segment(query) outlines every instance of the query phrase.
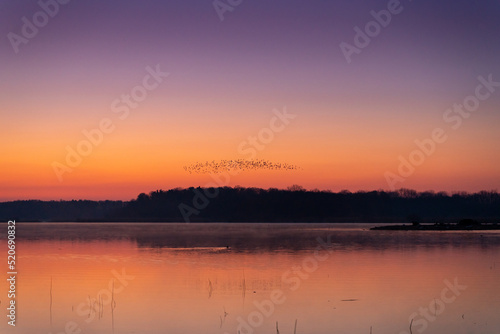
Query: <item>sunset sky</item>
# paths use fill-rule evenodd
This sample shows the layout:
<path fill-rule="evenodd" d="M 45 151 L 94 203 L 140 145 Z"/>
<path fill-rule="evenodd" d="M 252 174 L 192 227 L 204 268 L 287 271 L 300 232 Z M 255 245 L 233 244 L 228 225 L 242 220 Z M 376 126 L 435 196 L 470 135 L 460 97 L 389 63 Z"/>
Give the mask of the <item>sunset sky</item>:
<path fill-rule="evenodd" d="M 436 191 L 474 191 L 500 189 L 500 2 L 496 0 L 472 1 L 377 1 L 261 0 L 227 1 L 198 0 L 146 1 L 69 1 L 66 5 L 52 0 L 8 0 L 0 2 L 0 125 L 0 201 L 20 199 L 130 199 L 153 190 L 218 184 L 209 174 L 188 174 L 182 167 L 198 162 L 252 158 L 299 165 L 302 171 L 244 171 L 235 176 L 219 175 L 220 185 L 285 188 L 296 183 L 308 189 L 355 190 L 391 189 L 387 174 L 400 177 L 391 186 Z M 429 143 L 435 129 L 441 129 L 441 142 L 433 142 L 427 153 L 421 153 L 415 141 Z M 346 58 L 340 43 L 353 46 L 369 37 L 370 41 Z M 89 154 L 67 163 L 68 150 L 92 150 Z M 401 176 L 401 158 L 419 163 Z M 254 155 L 248 137 L 266 138 Z M 447 109 L 465 103 L 474 111 L 453 112 Z M 364 31 L 368 23 L 369 35 L 355 39 L 356 27 Z M 292 115 L 283 122 L 274 118 L 285 113 Z M 122 101 L 124 95 L 132 95 L 130 105 Z M 90 144 L 83 131 L 95 134 Z M 370 24 L 376 17 L 386 22 Z"/>

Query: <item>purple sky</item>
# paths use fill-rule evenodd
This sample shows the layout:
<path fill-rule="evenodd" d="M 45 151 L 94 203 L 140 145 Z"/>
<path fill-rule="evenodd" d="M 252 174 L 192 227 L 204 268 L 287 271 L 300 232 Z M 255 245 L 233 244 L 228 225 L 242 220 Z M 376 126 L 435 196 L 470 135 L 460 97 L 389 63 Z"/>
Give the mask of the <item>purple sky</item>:
<path fill-rule="evenodd" d="M 10 32 L 22 36 L 23 16 L 30 21 L 41 8 L 37 1 L 9 1 L 0 3 L 0 83 L 0 120 L 4 130 L 1 136 L 0 153 L 5 157 L 0 166 L 5 178 L 0 184 L 4 199 L 28 196 L 72 196 L 93 174 L 98 182 L 92 186 L 104 188 L 104 182 L 123 161 L 118 152 L 147 152 L 138 158 L 169 171 L 145 182 L 132 170 L 113 180 L 114 184 L 130 184 L 130 197 L 140 188 L 203 185 L 206 179 L 191 179 L 176 172 L 180 165 L 214 157 L 240 158 L 235 149 L 241 141 L 267 124 L 273 109 L 285 106 L 299 116 L 294 124 L 262 152 L 262 158 L 283 159 L 310 168 L 294 180 L 284 178 L 274 185 L 271 176 L 263 176 L 261 187 L 299 183 L 309 188 L 388 188 L 383 172 L 397 170 L 399 155 L 407 156 L 414 147 L 413 140 L 427 137 L 435 127 L 444 127 L 443 112 L 475 91 L 478 76 L 500 78 L 500 3 L 496 1 L 400 1 L 398 14 L 348 63 L 339 45 L 343 42 L 354 45 L 355 26 L 362 28 L 374 19 L 370 12 L 384 10 L 394 1 L 350 1 L 246 0 L 226 13 L 222 22 L 211 1 L 72 1 L 59 7 L 58 13 L 25 44 L 20 44 L 16 54 L 8 36 Z M 482 103 L 479 109 L 415 174 L 399 186 L 421 189 L 452 190 L 475 190 L 500 187 L 498 136 L 500 90 Z M 171 74 L 134 112 L 134 118 L 117 126 L 116 132 L 83 163 L 80 171 L 68 175 L 67 181 L 60 183 L 52 172 L 51 161 L 64 161 L 65 147 L 81 140 L 81 130 L 91 127 L 110 114 L 110 102 L 142 81 L 146 67 L 157 65 Z M 19 171 L 19 167 L 43 171 L 44 178 L 33 191 L 28 184 L 35 182 Z M 234 181 L 250 186 L 256 176 Z M 118 154 L 115 160 L 99 160 L 101 155 Z M 165 160 L 156 160 L 153 151 L 165 154 Z M 346 171 L 359 171 L 358 179 Z M 465 161 L 475 161 L 478 165 L 468 166 Z M 449 174 L 439 166 L 453 169 Z"/>

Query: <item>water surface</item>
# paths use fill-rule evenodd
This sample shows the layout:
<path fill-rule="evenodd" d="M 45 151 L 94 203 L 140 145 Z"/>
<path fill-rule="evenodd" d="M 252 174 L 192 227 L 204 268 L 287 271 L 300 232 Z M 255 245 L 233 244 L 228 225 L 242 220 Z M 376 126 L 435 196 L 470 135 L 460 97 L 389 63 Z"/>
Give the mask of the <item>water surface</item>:
<path fill-rule="evenodd" d="M 281 333 L 294 333 L 295 322 L 297 333 L 371 333 L 397 334 L 408 331 L 411 320 L 413 333 L 467 333 L 500 334 L 500 235 L 499 231 L 483 232 L 371 231 L 368 224 L 143 224 L 17 223 L 17 324 L 15 328 L 7 325 L 6 309 L 8 285 L 5 279 L 0 282 L 0 296 L 3 320 L 0 324 L 0 333 L 16 332 L 20 334 L 73 332 L 88 333 L 238 333 L 276 333 L 276 323 Z M 6 250 L 6 241 L 4 237 L 0 242 L 0 249 Z"/>

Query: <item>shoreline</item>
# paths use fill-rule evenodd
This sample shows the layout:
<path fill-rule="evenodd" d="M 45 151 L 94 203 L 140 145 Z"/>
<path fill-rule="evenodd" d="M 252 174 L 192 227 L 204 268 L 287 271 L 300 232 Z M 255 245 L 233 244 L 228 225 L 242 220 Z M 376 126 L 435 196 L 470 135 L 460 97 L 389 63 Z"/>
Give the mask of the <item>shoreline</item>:
<path fill-rule="evenodd" d="M 493 230 L 500 230 L 500 224 L 496 223 L 481 223 L 471 219 L 463 219 L 456 223 L 445 223 L 423 224 L 417 223 L 415 222 L 410 225 L 402 224 L 404 225 L 390 225 L 378 226 L 370 228 L 370 230 L 385 230 L 408 231 L 470 231 Z"/>

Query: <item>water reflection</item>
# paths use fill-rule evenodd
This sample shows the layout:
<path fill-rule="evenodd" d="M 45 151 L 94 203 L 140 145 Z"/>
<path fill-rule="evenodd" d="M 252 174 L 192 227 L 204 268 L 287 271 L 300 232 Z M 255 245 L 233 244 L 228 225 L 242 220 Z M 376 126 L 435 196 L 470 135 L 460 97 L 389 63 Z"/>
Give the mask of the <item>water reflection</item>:
<path fill-rule="evenodd" d="M 388 249 L 392 248 L 405 249 L 417 247 L 431 248 L 436 247 L 482 247 L 487 248 L 498 245 L 500 235 L 498 231 L 383 231 L 368 231 L 375 224 L 284 224 L 280 223 L 266 224 L 256 224 L 194 223 L 190 224 L 180 223 L 90 223 L 86 224 L 76 223 L 24 223 L 22 233 L 17 237 L 26 240 L 38 240 L 107 241 L 126 240 L 136 243 L 139 248 L 155 248 L 192 249 L 198 251 L 230 248 L 234 251 L 257 251 L 280 250 L 296 251 L 315 248 L 318 243 L 318 238 L 327 239 L 334 245 L 343 249 Z"/>
<path fill-rule="evenodd" d="M 408 329 L 411 316 L 414 333 L 422 329 L 426 321 L 426 333 L 499 333 L 500 326 L 496 312 L 500 306 L 499 293 L 500 233 L 368 231 L 366 225 L 333 226 L 329 225 L 221 224 L 198 225 L 194 224 L 43 224 L 20 224 L 18 228 L 18 289 L 19 316 L 16 331 L 20 333 L 60 333 L 71 327 L 74 333 L 79 329 L 84 333 L 238 333 L 276 333 L 276 322 L 281 333 L 293 333 L 296 321 L 297 333 L 369 333 L 371 326 L 374 333 L 399 333 Z M 436 307 L 429 319 L 419 311 L 423 308 L 432 309 L 433 300 L 438 306 L 446 280 L 453 283 L 455 278 L 467 288 L 450 303 L 443 303 L 444 309 Z M 11 329 L 4 320 L 0 325 L 1 334 Z M 6 291 L 7 285 L 1 281 L 0 291 Z M 5 240 L 0 240 L 0 247 L 5 249 Z"/>

